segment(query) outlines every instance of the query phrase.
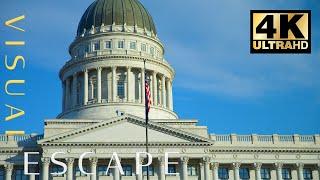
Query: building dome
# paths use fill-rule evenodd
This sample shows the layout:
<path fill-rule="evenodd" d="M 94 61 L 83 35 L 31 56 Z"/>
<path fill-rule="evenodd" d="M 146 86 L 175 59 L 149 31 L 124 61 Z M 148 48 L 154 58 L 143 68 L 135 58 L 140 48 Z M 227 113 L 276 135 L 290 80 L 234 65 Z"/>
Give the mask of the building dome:
<path fill-rule="evenodd" d="M 96 0 L 89 6 L 83 15 L 79 23 L 77 32 L 77 36 L 79 36 L 84 33 L 84 32 L 93 28 L 97 28 L 102 26 L 102 25 L 106 26 L 117 25 L 122 25 L 140 28 L 156 34 L 156 29 L 152 18 L 148 11 L 144 7 L 138 0 Z"/>

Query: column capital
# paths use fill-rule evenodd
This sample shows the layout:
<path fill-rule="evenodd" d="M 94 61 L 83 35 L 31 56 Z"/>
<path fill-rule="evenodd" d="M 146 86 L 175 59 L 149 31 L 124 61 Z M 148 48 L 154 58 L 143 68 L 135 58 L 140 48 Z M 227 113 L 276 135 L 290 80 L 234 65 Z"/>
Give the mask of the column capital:
<path fill-rule="evenodd" d="M 133 68 L 130 66 L 126 66 L 127 70 L 131 70 Z"/>
<path fill-rule="evenodd" d="M 65 159 L 68 164 L 68 165 L 73 164 L 75 159 L 73 158 L 67 158 Z"/>
<path fill-rule="evenodd" d="M 188 163 L 189 159 L 189 157 L 185 156 L 184 156 L 180 158 L 180 161 L 183 163 Z"/>
<path fill-rule="evenodd" d="M 278 162 L 274 164 L 277 169 L 281 169 L 283 167 L 283 163 L 282 162 Z"/>
<path fill-rule="evenodd" d="M 300 168 L 303 169 L 304 165 L 302 162 L 298 162 L 300 163 L 296 163 L 296 167 L 300 169 Z"/>
<path fill-rule="evenodd" d="M 41 160 L 42 163 L 45 164 L 49 164 L 50 162 L 50 158 L 46 157 L 42 157 Z"/>
<path fill-rule="evenodd" d="M 6 163 L 4 166 L 5 169 L 8 173 L 8 171 L 12 171 L 14 166 L 12 163 Z"/>
<path fill-rule="evenodd" d="M 206 156 L 202 158 L 202 161 L 205 163 L 210 163 L 211 162 L 211 158 L 208 156 Z"/>
<path fill-rule="evenodd" d="M 165 157 L 161 156 L 157 158 L 159 163 L 162 164 L 166 163 L 165 162 Z"/>
<path fill-rule="evenodd" d="M 102 67 L 97 67 L 96 70 L 98 71 L 102 71 Z"/>
<path fill-rule="evenodd" d="M 260 162 L 256 162 L 255 164 L 254 162 L 254 167 L 258 170 L 260 170 L 262 166 L 262 163 Z"/>
<path fill-rule="evenodd" d="M 219 163 L 218 162 L 214 162 L 212 163 L 211 164 L 212 168 L 215 169 L 219 168 Z"/>
<path fill-rule="evenodd" d="M 233 166 L 235 169 L 239 169 L 241 165 L 241 163 L 239 162 L 235 162 L 234 161 Z"/>
<path fill-rule="evenodd" d="M 89 160 L 92 166 L 93 165 L 97 165 L 98 161 L 98 158 L 96 157 L 90 157 Z"/>
<path fill-rule="evenodd" d="M 79 72 L 74 72 L 73 75 L 73 77 L 77 77 L 78 73 Z"/>
<path fill-rule="evenodd" d="M 117 68 L 117 66 L 111 66 L 112 71 L 113 70 L 116 70 Z"/>
<path fill-rule="evenodd" d="M 86 68 L 81 70 L 83 71 L 81 72 L 88 73 L 88 69 Z"/>

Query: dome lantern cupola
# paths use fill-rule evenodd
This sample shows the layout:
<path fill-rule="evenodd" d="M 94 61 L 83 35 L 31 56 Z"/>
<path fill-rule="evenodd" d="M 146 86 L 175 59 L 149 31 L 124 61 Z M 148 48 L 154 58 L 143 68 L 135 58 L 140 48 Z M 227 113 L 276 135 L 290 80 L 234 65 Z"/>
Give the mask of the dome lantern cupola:
<path fill-rule="evenodd" d="M 97 29 L 101 28 L 102 26 L 109 27 L 108 29 L 115 32 L 115 27 L 120 26 L 123 28 L 119 30 L 126 31 L 141 32 L 152 35 L 156 35 L 156 29 L 152 18 L 149 13 L 138 0 L 95 0 L 87 9 L 83 15 L 79 23 L 77 32 L 77 36 L 80 36 L 91 30 L 92 28 Z"/>

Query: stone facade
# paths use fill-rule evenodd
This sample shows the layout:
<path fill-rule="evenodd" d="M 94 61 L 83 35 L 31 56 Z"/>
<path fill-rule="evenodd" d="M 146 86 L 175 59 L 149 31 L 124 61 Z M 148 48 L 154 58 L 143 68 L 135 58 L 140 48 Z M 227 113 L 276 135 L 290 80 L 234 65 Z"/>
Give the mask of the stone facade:
<path fill-rule="evenodd" d="M 97 180 L 139 180 L 146 179 L 146 169 L 139 170 L 139 175 L 135 167 L 136 152 L 142 152 L 146 151 L 145 134 L 146 123 L 144 117 L 145 113 L 144 82 L 148 82 L 150 86 L 152 103 L 149 115 L 150 121 L 148 125 L 149 139 L 149 151 L 153 156 L 153 161 L 149 169 L 150 180 L 216 180 L 221 179 L 242 180 L 260 180 L 264 179 L 279 180 L 285 179 L 302 180 L 320 180 L 320 134 L 312 135 L 259 135 L 255 134 L 247 135 L 239 135 L 235 134 L 225 135 L 210 134 L 207 127 L 197 125 L 198 120 L 187 120 L 179 119 L 173 108 L 172 84 L 175 74 L 174 70 L 164 58 L 164 48 L 154 31 L 151 32 L 138 26 L 129 26 L 125 24 L 102 24 L 98 26 L 93 26 L 90 30 L 80 29 L 75 40 L 70 46 L 69 52 L 72 58 L 62 67 L 59 75 L 62 83 L 63 94 L 62 101 L 62 112 L 55 119 L 45 120 L 43 135 L 0 135 L 0 179 L 28 179 L 81 180 L 86 179 Z M 118 169 L 113 169 L 106 175 L 106 169 L 111 157 L 115 151 L 119 156 L 125 173 L 121 175 Z M 38 163 L 29 167 L 29 172 L 39 172 L 40 175 L 24 175 L 24 152 L 38 152 L 38 155 L 30 155 L 29 161 Z M 67 170 L 65 174 L 61 175 L 50 174 L 61 172 L 64 168 L 54 164 L 50 158 L 53 154 L 58 152 L 55 158 L 66 164 Z M 79 164 L 81 154 L 85 152 L 92 152 L 83 159 L 83 170 L 94 174 L 87 175 L 80 171 Z M 169 162 L 177 162 L 167 167 L 164 157 L 166 152 L 176 152 L 169 157 Z M 136 0 L 121 0 L 125 5 L 129 2 L 140 3 Z M 97 0 L 95 5 L 104 4 L 104 0 Z M 112 10 L 114 15 L 125 8 Z M 94 13 L 89 13 L 87 19 L 95 17 Z M 143 13 L 141 6 L 135 6 L 135 13 L 139 8 Z M 166 174 L 166 169 L 171 173 L 179 173 L 175 175 Z M 147 11 L 144 16 L 152 20 Z M 123 15 L 131 10 L 119 13 Z M 142 163 L 141 159 L 136 163 Z"/>

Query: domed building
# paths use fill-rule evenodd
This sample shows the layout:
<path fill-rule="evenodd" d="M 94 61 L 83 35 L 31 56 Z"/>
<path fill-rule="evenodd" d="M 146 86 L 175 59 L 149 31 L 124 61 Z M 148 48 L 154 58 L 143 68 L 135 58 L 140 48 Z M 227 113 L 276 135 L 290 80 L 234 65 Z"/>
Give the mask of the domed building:
<path fill-rule="evenodd" d="M 8 134 L 0 135 L 0 180 L 4 179 L 81 180 L 88 179 L 97 180 L 189 180 L 282 180 L 286 179 L 301 180 L 320 180 L 320 135 L 314 135 L 259 135 L 255 134 L 247 135 L 230 134 L 226 135 L 218 135 L 209 133 L 207 127 L 197 125 L 198 121 L 194 120 L 179 119 L 173 108 L 172 86 L 175 74 L 173 67 L 164 58 L 164 47 L 157 35 L 156 27 L 151 15 L 138 0 L 96 0 L 86 10 L 79 23 L 75 39 L 71 44 L 69 50 L 71 58 L 62 68 L 59 74 L 62 84 L 63 95 L 62 112 L 54 119 L 45 120 L 43 135 L 26 135 Z M 152 155 L 152 163 L 148 169 L 149 178 L 147 178 L 147 168 L 136 169 L 136 164 L 146 163 L 140 159 L 136 160 L 136 152 L 146 152 L 146 125 L 148 129 L 148 150 Z M 149 114 L 149 124 L 145 119 L 145 82 L 149 84 L 151 104 Z M 123 172 L 115 167 L 106 172 L 111 158 L 115 151 L 119 155 Z M 64 171 L 64 167 L 53 161 L 52 157 L 66 165 L 66 173 L 58 174 Z M 32 174 L 25 174 L 25 168 L 24 160 L 30 161 L 28 170 Z M 169 158 L 164 155 L 171 151 Z"/>

